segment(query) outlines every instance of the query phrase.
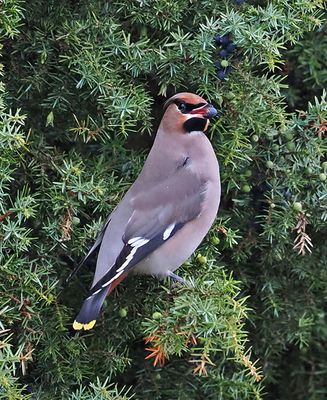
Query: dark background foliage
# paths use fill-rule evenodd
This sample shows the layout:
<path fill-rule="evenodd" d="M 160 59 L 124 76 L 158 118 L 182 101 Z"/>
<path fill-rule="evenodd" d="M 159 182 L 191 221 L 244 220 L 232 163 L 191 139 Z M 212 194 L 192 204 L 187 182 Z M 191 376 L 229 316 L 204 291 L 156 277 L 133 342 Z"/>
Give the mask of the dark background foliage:
<path fill-rule="evenodd" d="M 323 2 L 315 0 L 238 1 L 182 0 L 72 1 L 36 1 L 4 0 L 0 4 L 0 33 L 2 40 L 0 156 L 0 399 L 181 399 L 262 399 L 313 400 L 326 398 L 327 350 L 326 300 L 327 296 L 326 245 L 326 124 L 326 29 Z M 65 281 L 94 240 L 106 218 L 138 174 L 152 142 L 167 97 L 179 91 L 195 91 L 216 105 L 221 115 L 211 125 L 209 134 L 220 161 L 223 196 L 217 221 L 198 251 L 181 269 L 180 274 L 195 281 L 195 288 L 179 287 L 147 277 L 133 277 L 124 281 L 108 300 L 93 332 L 75 334 L 70 326 L 91 281 L 94 259 L 67 285 Z M 166 359 L 165 365 L 153 367 L 146 348 L 156 348 Z M 226 56 L 216 35 L 225 36 L 237 47 Z"/>

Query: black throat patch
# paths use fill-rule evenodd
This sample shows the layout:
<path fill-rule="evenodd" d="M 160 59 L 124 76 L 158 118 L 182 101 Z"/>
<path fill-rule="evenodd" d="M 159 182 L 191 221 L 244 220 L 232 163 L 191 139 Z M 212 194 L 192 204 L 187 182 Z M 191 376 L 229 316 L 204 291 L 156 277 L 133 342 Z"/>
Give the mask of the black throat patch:
<path fill-rule="evenodd" d="M 195 117 L 187 120 L 183 125 L 184 129 L 188 132 L 197 131 L 204 131 L 206 127 L 207 121 L 207 119 L 203 118 Z"/>

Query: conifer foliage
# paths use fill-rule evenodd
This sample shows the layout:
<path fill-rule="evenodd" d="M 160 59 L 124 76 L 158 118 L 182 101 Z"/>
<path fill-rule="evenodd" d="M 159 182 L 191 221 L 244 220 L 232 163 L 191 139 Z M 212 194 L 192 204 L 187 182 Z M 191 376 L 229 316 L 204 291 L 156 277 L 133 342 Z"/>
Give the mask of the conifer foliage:
<path fill-rule="evenodd" d="M 1 52 L 0 123 L 0 400 L 52 399 L 169 400 L 326 399 L 327 339 L 326 307 L 327 281 L 325 237 L 327 216 L 326 193 L 326 92 L 326 28 L 322 0 L 233 1 L 185 0 L 80 0 L 1 0 L 0 17 Z M 221 208 L 216 223 L 196 254 L 181 269 L 180 274 L 194 282 L 194 287 L 176 286 L 147 277 L 132 277 L 123 282 L 107 300 L 95 329 L 86 333 L 74 333 L 70 326 L 91 282 L 94 259 L 67 284 L 66 279 L 97 236 L 105 220 L 140 171 L 160 118 L 163 101 L 177 91 L 194 91 L 217 106 L 220 116 L 212 123 L 209 134 L 220 161 L 223 191 Z"/>

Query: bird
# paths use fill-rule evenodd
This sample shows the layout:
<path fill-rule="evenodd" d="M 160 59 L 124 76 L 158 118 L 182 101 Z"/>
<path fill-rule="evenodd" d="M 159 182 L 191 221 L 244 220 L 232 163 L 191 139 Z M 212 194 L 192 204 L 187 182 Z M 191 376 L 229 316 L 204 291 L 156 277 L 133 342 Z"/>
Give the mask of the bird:
<path fill-rule="evenodd" d="M 178 282 L 185 283 L 183 278 L 175 274 L 175 270 L 189 258 L 200 244 L 212 225 L 218 212 L 221 190 L 218 160 L 210 141 L 204 132 L 208 129 L 210 119 L 218 114 L 215 107 L 196 94 L 184 92 L 176 94 L 167 100 L 164 105 L 164 113 L 151 149 L 139 175 L 120 202 L 107 219 L 94 244 L 78 267 L 79 269 L 92 254 L 98 251 L 95 274 L 91 287 L 73 324 L 74 330 L 91 330 L 95 324 L 106 296 L 124 279 L 131 273 L 152 275 L 160 279 L 168 277 Z"/>

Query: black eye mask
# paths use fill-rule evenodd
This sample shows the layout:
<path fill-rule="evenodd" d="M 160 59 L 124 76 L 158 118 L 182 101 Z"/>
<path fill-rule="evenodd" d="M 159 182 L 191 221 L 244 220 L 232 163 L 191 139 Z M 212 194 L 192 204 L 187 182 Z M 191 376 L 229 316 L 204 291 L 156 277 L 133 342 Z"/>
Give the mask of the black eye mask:
<path fill-rule="evenodd" d="M 176 100 L 175 103 L 180 111 L 184 114 L 188 114 L 189 113 L 193 110 L 201 107 L 206 105 L 206 103 L 202 103 L 194 104 L 187 103 L 181 100 Z"/>

